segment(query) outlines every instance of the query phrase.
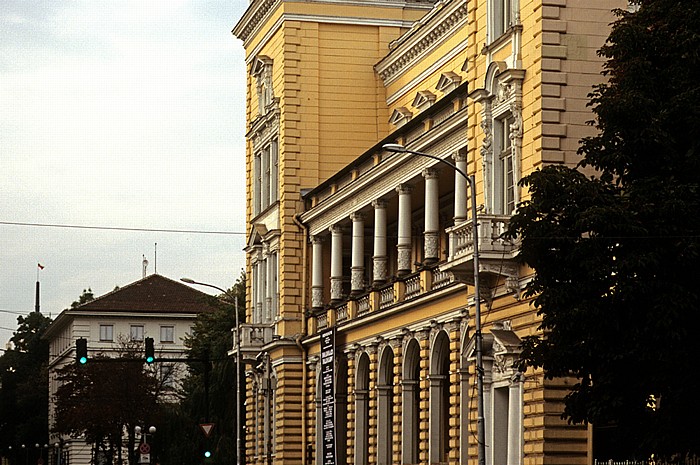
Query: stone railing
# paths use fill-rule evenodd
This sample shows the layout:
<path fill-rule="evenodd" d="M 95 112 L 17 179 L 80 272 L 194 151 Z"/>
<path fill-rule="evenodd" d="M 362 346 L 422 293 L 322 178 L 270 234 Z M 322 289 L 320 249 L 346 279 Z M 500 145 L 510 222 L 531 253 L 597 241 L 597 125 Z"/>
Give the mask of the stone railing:
<path fill-rule="evenodd" d="M 416 297 L 420 295 L 421 289 L 421 283 L 420 274 L 416 274 L 408 277 L 405 279 L 405 283 L 406 289 L 404 299 L 411 299 Z"/>
<path fill-rule="evenodd" d="M 346 302 L 337 307 L 336 310 L 336 314 L 337 322 L 339 323 L 345 321 L 349 318 L 348 307 L 348 303 Z"/>
<path fill-rule="evenodd" d="M 389 285 L 379 290 L 379 310 L 384 309 L 390 306 L 394 303 L 395 293 L 393 285 Z"/>
<path fill-rule="evenodd" d="M 479 250 L 480 254 L 489 253 L 508 253 L 513 251 L 515 247 L 511 241 L 503 239 L 502 235 L 507 229 L 510 218 L 508 215 L 478 215 L 479 233 Z M 464 258 L 474 254 L 474 229 L 472 220 L 467 220 L 446 230 L 449 238 L 449 245 L 448 262 Z"/>
<path fill-rule="evenodd" d="M 324 329 L 328 327 L 328 320 L 327 313 L 324 312 L 316 316 L 317 322 L 317 329 L 319 330 Z"/>
<path fill-rule="evenodd" d="M 371 310 L 370 303 L 370 293 L 362 296 L 357 299 L 357 315 L 360 316 L 367 314 Z"/>
<path fill-rule="evenodd" d="M 243 351 L 248 350 L 258 350 L 264 345 L 272 341 L 273 335 L 273 329 L 272 325 L 266 324 L 262 324 L 240 323 L 241 339 L 241 348 Z M 234 347 L 235 345 L 235 339 L 234 341 Z"/>
<path fill-rule="evenodd" d="M 326 328 L 330 325 L 342 323 L 371 314 L 385 310 L 420 297 L 426 294 L 446 288 L 457 283 L 450 271 L 443 270 L 450 262 L 443 262 L 438 265 L 428 267 L 400 278 L 393 282 L 374 288 L 363 294 L 332 306 L 332 311 L 318 313 L 315 317 L 317 331 Z"/>
<path fill-rule="evenodd" d="M 432 289 L 435 290 L 440 289 L 447 286 L 453 282 L 453 277 L 451 273 L 443 271 L 438 267 L 431 270 L 432 274 Z"/>

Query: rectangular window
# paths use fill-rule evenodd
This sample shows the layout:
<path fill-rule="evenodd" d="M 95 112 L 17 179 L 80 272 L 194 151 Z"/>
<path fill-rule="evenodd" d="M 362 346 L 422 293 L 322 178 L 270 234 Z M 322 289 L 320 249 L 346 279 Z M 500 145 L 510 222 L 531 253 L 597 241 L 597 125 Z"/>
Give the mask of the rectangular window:
<path fill-rule="evenodd" d="M 515 208 L 515 187 L 512 142 L 510 136 L 510 128 L 514 121 L 513 117 L 509 115 L 495 121 L 495 132 L 494 136 L 497 146 L 495 147 L 497 158 L 495 161 L 494 184 L 494 213 L 508 215 L 512 214 Z"/>
<path fill-rule="evenodd" d="M 144 339 L 144 326 L 142 325 L 131 325 L 130 328 L 130 339 L 133 341 L 143 341 Z"/>
<path fill-rule="evenodd" d="M 99 327 L 100 335 L 99 333 L 100 341 L 105 341 L 112 342 L 113 340 L 113 325 L 102 325 L 102 323 Z"/>
<path fill-rule="evenodd" d="M 175 371 L 173 363 L 161 363 L 160 368 L 161 383 L 163 388 L 170 390 L 174 389 L 176 384 L 175 381 Z"/>
<path fill-rule="evenodd" d="M 263 210 L 270 205 L 270 146 L 266 145 L 262 150 L 261 157 L 261 167 L 262 174 L 261 185 L 261 206 Z"/>
<path fill-rule="evenodd" d="M 253 210 L 255 215 L 259 214 L 262 210 L 262 195 L 261 188 L 262 190 L 261 175 L 262 171 L 261 160 L 261 152 L 256 152 L 254 158 L 254 168 L 253 205 Z"/>
<path fill-rule="evenodd" d="M 255 152 L 254 161 L 254 171 L 253 200 L 254 214 L 258 214 L 279 200 L 278 195 L 278 140 L 275 138 L 268 142 L 259 150 Z"/>
<path fill-rule="evenodd" d="M 492 6 L 493 18 L 492 17 L 493 34 L 490 40 L 495 40 L 505 33 L 512 24 L 513 15 L 512 11 L 513 5 L 513 0 L 493 0 Z"/>
<path fill-rule="evenodd" d="M 278 195 L 278 141 L 276 138 L 271 141 L 269 152 L 270 156 L 270 163 L 269 186 L 270 194 L 269 198 L 271 203 L 275 203 L 279 200 Z"/>
<path fill-rule="evenodd" d="M 161 326 L 160 329 L 160 342 L 163 343 L 173 343 L 174 341 L 174 326 Z"/>

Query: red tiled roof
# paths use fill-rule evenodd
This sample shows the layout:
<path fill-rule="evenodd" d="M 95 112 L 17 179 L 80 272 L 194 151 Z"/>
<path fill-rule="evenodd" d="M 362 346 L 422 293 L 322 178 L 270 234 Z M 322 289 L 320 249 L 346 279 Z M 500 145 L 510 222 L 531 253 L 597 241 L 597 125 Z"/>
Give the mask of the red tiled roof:
<path fill-rule="evenodd" d="M 77 307 L 72 311 L 94 311 L 135 312 L 150 313 L 154 312 L 173 313 L 196 313 L 213 310 L 217 308 L 210 304 L 212 296 L 192 288 L 184 284 L 156 274 L 152 274 L 140 280 L 118 289 Z"/>

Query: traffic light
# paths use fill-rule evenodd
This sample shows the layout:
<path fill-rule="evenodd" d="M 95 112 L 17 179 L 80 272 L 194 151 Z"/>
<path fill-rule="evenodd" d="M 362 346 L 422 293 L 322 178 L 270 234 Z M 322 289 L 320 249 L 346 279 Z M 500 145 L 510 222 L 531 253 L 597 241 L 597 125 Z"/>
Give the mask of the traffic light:
<path fill-rule="evenodd" d="M 210 458 L 212 455 L 211 451 L 210 450 L 206 450 L 204 453 L 204 457 L 206 458 Z"/>
<path fill-rule="evenodd" d="M 84 338 L 80 338 L 76 340 L 76 362 L 80 365 L 84 365 L 88 362 L 87 340 Z"/>
<path fill-rule="evenodd" d="M 149 337 L 145 338 L 145 359 L 147 364 L 151 364 L 155 361 L 154 346 L 154 342 L 153 338 Z"/>

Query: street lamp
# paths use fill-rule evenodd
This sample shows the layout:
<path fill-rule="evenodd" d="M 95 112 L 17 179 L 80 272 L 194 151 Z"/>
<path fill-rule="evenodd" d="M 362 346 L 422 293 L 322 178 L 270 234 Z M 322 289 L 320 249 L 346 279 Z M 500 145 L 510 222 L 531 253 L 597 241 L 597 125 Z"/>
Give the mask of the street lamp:
<path fill-rule="evenodd" d="M 183 277 L 180 280 L 185 283 L 213 288 L 223 293 L 228 299 L 234 303 L 235 309 L 235 317 L 236 335 L 235 339 L 236 355 L 236 464 L 241 465 L 242 446 L 241 439 L 241 366 L 242 362 L 240 338 L 240 326 L 238 304 L 238 299 L 228 291 L 217 286 L 210 284 L 196 281 L 192 279 Z"/>
<path fill-rule="evenodd" d="M 465 178 L 470 189 L 471 205 L 471 213 L 473 226 L 474 256 L 473 260 L 475 297 L 475 342 L 477 385 L 477 423 L 478 465 L 485 465 L 485 442 L 484 409 L 483 379 L 484 375 L 482 352 L 482 342 L 479 275 L 479 243 L 477 221 L 476 184 L 474 177 L 468 175 L 461 169 L 454 164 L 442 158 L 426 153 L 410 150 L 399 144 L 384 144 L 383 149 L 389 152 L 398 153 L 406 153 L 433 159 L 448 166 Z"/>

